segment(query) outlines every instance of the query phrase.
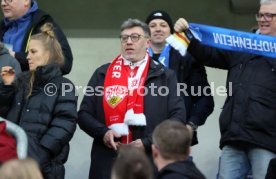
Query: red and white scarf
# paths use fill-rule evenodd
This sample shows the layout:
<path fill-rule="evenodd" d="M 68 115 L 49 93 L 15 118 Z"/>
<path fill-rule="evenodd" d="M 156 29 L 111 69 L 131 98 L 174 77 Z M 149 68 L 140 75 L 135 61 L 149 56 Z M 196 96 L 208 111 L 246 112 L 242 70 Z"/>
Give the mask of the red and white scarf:
<path fill-rule="evenodd" d="M 144 90 L 144 84 L 148 71 L 150 59 L 150 56 L 147 54 L 144 60 L 139 67 L 136 74 L 132 77 L 129 76 L 129 72 L 124 66 L 124 60 L 121 54 L 112 62 L 107 71 L 104 83 L 104 94 L 103 103 L 105 116 L 105 120 L 107 127 L 113 130 L 117 133 L 123 136 L 129 135 L 129 126 L 146 126 L 146 119 L 144 113 L 144 96 L 143 98 Z"/>

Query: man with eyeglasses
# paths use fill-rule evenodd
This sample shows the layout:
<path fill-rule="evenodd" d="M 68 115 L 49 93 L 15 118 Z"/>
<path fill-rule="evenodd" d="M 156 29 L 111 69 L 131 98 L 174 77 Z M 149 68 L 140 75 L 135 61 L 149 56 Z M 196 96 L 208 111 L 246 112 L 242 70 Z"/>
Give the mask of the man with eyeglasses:
<path fill-rule="evenodd" d="M 54 30 L 58 40 L 61 45 L 65 59 L 65 62 L 61 69 L 63 74 L 67 74 L 71 71 L 73 58 L 72 54 L 71 49 L 65 35 L 57 24 L 56 24 L 51 16 L 45 12 L 39 9 L 36 0 L 1 0 L 1 5 L 2 11 L 4 18 L 0 23 L 0 36 L 1 40 L 6 46 L 10 50 L 10 54 L 18 60 L 21 66 L 22 71 L 30 70 L 27 59 L 26 60 L 30 36 L 36 34 L 40 32 L 40 27 L 47 22 L 53 23 L 55 27 Z"/>
<path fill-rule="evenodd" d="M 152 133 L 155 127 L 162 121 L 168 118 L 178 120 L 185 124 L 186 123 L 184 102 L 181 96 L 177 95 L 177 80 L 174 72 L 166 68 L 158 62 L 152 60 L 147 52 L 149 45 L 150 30 L 145 23 L 137 19 L 127 19 L 121 26 L 121 32 L 120 36 L 121 44 L 121 54 L 116 57 L 111 63 L 104 65 L 96 70 L 88 83 L 88 87 L 94 91 L 93 95 L 85 95 L 81 104 L 78 116 L 78 123 L 81 129 L 83 130 L 94 139 L 91 155 L 91 162 L 89 178 L 106 179 L 110 179 L 110 175 L 112 164 L 117 155 L 117 150 L 123 145 L 132 145 L 144 151 L 151 157 Z"/>
<path fill-rule="evenodd" d="M 271 159 L 276 157 L 276 72 L 276 59 L 263 56 L 245 53 L 222 50 L 202 45 L 197 39 L 193 38 L 189 46 L 188 51 L 195 57 L 197 61 L 208 66 L 228 70 L 227 85 L 232 84 L 232 95 L 228 95 L 222 110 L 220 117 L 220 128 L 221 134 L 220 147 L 222 151 L 219 174 L 219 179 L 240 179 L 245 177 L 249 169 L 251 168 L 254 179 L 264 179 L 266 174 L 269 162 Z M 272 36 L 276 37 L 276 18 L 273 17 L 276 12 L 276 0 L 261 0 L 259 12 L 256 17 L 260 34 Z M 189 25 L 185 19 L 181 18 L 175 23 L 175 31 L 179 32 L 187 29 Z"/>

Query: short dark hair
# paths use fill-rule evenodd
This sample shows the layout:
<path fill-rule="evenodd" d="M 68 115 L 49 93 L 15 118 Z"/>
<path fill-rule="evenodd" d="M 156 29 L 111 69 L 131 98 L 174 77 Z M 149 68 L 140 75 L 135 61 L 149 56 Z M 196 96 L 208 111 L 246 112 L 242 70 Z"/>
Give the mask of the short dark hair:
<path fill-rule="evenodd" d="M 113 166 L 112 173 L 113 176 L 116 176 L 116 179 L 152 179 L 153 169 L 152 171 L 152 166 L 150 162 L 145 153 L 141 150 L 135 147 L 128 145 L 124 146 L 123 146 L 119 149 L 119 153 L 117 158 Z"/>
<path fill-rule="evenodd" d="M 150 30 L 147 24 L 144 22 L 138 19 L 134 19 L 130 18 L 129 19 L 123 22 L 120 29 L 121 29 L 121 32 L 126 29 L 129 29 L 135 27 L 141 27 L 143 30 L 145 34 L 145 37 L 148 38 L 150 37 Z"/>
<path fill-rule="evenodd" d="M 170 119 L 164 121 L 158 125 L 155 129 L 153 133 L 153 143 L 157 148 L 159 150 L 161 155 L 164 159 L 168 159 L 179 160 L 179 158 L 183 158 L 188 156 L 189 154 L 189 150 L 191 143 L 191 137 L 188 129 L 184 124 L 180 122 L 175 120 Z"/>

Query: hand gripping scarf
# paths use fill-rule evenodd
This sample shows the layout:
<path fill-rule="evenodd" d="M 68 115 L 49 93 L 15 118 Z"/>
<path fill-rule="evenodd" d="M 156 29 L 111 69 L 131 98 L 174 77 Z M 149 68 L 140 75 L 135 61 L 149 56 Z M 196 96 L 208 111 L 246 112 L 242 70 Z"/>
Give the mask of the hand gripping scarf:
<path fill-rule="evenodd" d="M 135 76 L 129 78 L 129 73 L 123 66 L 123 59 L 121 55 L 114 59 L 107 71 L 104 83 L 104 93 L 103 104 L 105 116 L 105 120 L 107 127 L 113 130 L 122 136 L 127 136 L 127 142 L 126 141 L 125 137 L 123 137 L 122 142 L 126 143 L 131 142 L 131 133 L 129 130 L 129 126 L 146 126 L 146 119 L 144 113 L 144 96 L 143 98 L 144 90 L 144 84 L 147 74 L 149 66 L 150 58 L 147 53 L 145 60 L 145 62 L 140 65 Z"/>

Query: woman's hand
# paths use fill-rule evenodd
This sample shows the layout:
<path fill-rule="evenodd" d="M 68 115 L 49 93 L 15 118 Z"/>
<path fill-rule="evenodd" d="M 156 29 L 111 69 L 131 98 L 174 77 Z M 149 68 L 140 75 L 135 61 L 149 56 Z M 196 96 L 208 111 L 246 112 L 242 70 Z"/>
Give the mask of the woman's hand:
<path fill-rule="evenodd" d="M 15 78 L 15 72 L 13 68 L 9 66 L 4 66 L 3 68 L 2 66 L 1 73 L 2 79 L 4 84 L 7 85 L 11 85 Z"/>

